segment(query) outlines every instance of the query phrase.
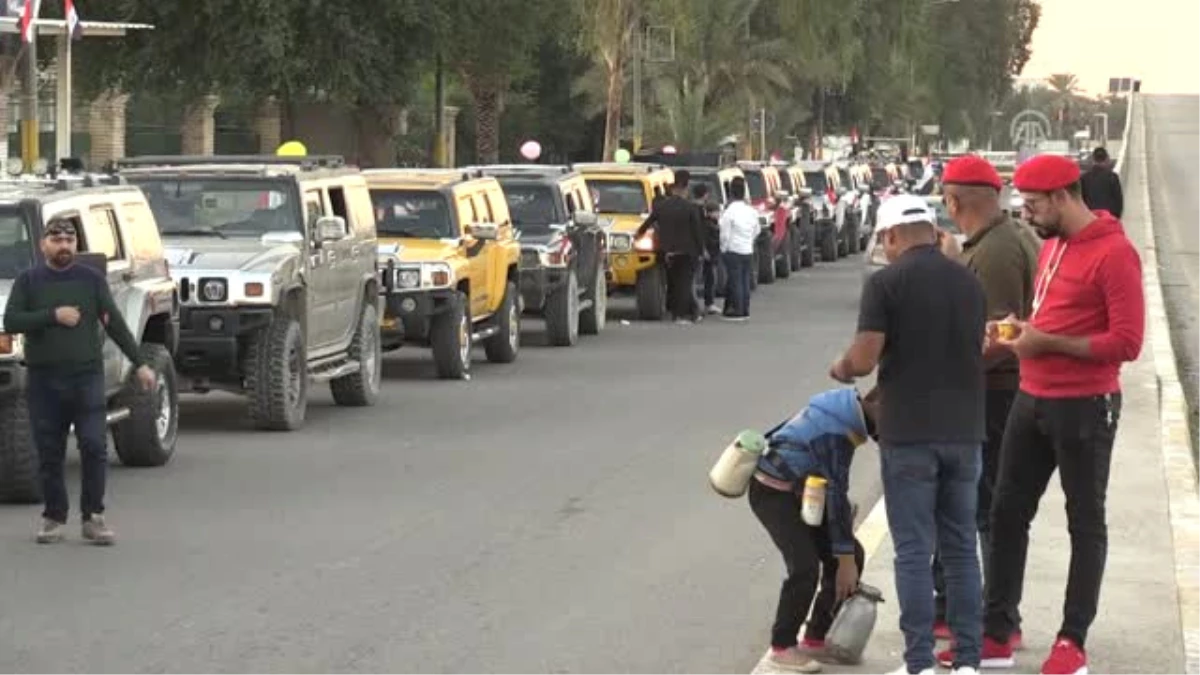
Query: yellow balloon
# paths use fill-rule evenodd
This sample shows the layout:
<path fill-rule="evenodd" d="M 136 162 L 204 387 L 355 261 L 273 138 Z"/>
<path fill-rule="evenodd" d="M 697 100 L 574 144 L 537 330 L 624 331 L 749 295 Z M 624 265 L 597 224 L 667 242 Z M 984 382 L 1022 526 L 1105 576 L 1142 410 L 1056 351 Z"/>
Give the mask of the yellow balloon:
<path fill-rule="evenodd" d="M 300 141 L 293 140 L 286 142 L 279 146 L 276 152 L 277 156 L 286 157 L 301 157 L 307 155 L 307 147 Z"/>

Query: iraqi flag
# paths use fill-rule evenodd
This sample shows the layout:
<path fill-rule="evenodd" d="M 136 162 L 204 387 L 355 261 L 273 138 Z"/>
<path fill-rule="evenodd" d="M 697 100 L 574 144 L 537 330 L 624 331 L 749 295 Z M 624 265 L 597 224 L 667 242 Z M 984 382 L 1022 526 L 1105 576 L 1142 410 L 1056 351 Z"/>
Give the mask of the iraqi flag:
<path fill-rule="evenodd" d="M 82 38 L 83 34 L 82 23 L 76 10 L 74 0 L 64 0 L 65 19 L 68 33 L 73 41 Z"/>
<path fill-rule="evenodd" d="M 26 0 L 21 13 L 21 31 L 22 41 L 26 43 L 32 42 L 34 38 L 34 29 L 36 20 L 40 13 L 41 0 Z"/>

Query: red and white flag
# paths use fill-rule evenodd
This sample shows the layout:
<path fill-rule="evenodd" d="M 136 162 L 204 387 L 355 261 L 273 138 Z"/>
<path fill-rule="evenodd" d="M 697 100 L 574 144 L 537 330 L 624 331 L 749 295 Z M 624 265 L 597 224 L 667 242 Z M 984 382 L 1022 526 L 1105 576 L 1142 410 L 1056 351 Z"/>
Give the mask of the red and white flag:
<path fill-rule="evenodd" d="M 39 15 L 40 11 L 41 0 L 26 0 L 21 15 L 21 31 L 22 41 L 26 43 L 32 42 L 34 38 L 34 30 L 35 22 Z"/>
<path fill-rule="evenodd" d="M 76 10 L 74 0 L 64 0 L 64 13 L 68 34 L 73 41 L 82 38 L 83 34 L 82 23 Z"/>

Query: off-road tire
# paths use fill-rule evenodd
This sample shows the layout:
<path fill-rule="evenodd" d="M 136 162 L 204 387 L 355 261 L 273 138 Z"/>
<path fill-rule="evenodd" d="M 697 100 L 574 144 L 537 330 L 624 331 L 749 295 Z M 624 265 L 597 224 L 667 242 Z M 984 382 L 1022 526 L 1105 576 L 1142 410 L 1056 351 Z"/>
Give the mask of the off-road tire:
<path fill-rule="evenodd" d="M 498 331 L 485 341 L 485 355 L 490 362 L 497 363 L 511 363 L 516 360 L 519 351 L 520 341 L 520 313 L 518 309 L 516 299 L 518 292 L 517 286 L 511 281 L 506 284 L 504 297 L 493 319 L 497 323 Z"/>
<path fill-rule="evenodd" d="M 814 266 L 816 259 L 816 250 L 818 243 L 816 240 L 816 226 L 810 222 L 809 226 L 803 231 L 802 238 L 806 244 L 799 253 L 799 260 L 801 268 L 808 268 Z"/>
<path fill-rule="evenodd" d="M 298 322 L 290 316 L 276 316 L 266 328 L 258 332 L 250 341 L 245 372 L 249 397 L 249 416 L 255 427 L 262 430 L 291 431 L 302 427 L 306 418 L 308 388 L 310 383 L 307 368 L 307 354 L 303 332 Z M 299 367 L 299 391 L 294 403 L 289 402 L 288 389 L 291 379 L 298 374 L 291 371 Z M 289 358 L 294 349 L 298 351 L 297 358 Z"/>
<path fill-rule="evenodd" d="M 436 315 L 431 319 L 429 335 L 437 374 L 440 379 L 465 379 L 469 376 L 471 365 L 472 332 L 473 328 L 468 309 L 468 296 L 459 290 L 451 300 L 446 311 Z"/>
<path fill-rule="evenodd" d="M 752 251 L 750 282 L 750 290 L 753 291 L 757 289 L 759 285 L 759 275 L 756 273 L 759 265 L 759 259 L 760 255 L 758 251 L 758 247 L 754 246 Z"/>
<path fill-rule="evenodd" d="M 579 307 L 579 292 L 578 279 L 574 269 L 568 269 L 565 282 L 554 290 L 546 300 L 544 311 L 547 339 L 552 346 L 566 347 L 575 346 L 578 342 L 580 332 Z"/>
<path fill-rule="evenodd" d="M 757 260 L 757 275 L 759 283 L 766 284 L 773 284 L 776 279 L 776 271 L 775 258 L 773 250 L 773 243 L 768 243 L 764 250 L 760 251 Z"/>
<path fill-rule="evenodd" d="M 171 353 L 162 345 L 147 343 L 140 348 L 142 359 L 156 374 L 156 386 L 150 391 L 143 390 L 133 376 L 116 399 L 117 407 L 129 408 L 130 416 L 113 426 L 114 451 L 123 465 L 134 467 L 155 467 L 165 465 L 174 453 L 177 443 L 179 419 L 179 398 L 176 373 Z"/>
<path fill-rule="evenodd" d="M 38 464 L 38 455 L 34 444 L 29 414 L 24 393 L 0 399 L 0 503 L 21 504 L 35 504 L 42 502 Z"/>
<path fill-rule="evenodd" d="M 791 271 L 797 271 L 801 269 L 802 265 L 802 249 L 805 243 L 805 234 L 802 226 L 797 224 L 789 229 L 789 245 L 787 251 L 787 262 Z"/>
<path fill-rule="evenodd" d="M 792 269 L 792 260 L 794 253 L 793 231 L 791 226 L 789 226 L 784 237 L 781 249 L 778 255 L 774 257 L 775 276 L 780 279 L 786 279 L 790 277 Z"/>
<path fill-rule="evenodd" d="M 363 407 L 375 405 L 380 391 L 382 363 L 382 356 L 379 315 L 374 298 L 367 298 L 364 302 L 359 323 L 348 350 L 348 358 L 359 362 L 361 368 L 356 372 L 330 381 L 330 390 L 335 403 L 341 406 Z"/>
<path fill-rule="evenodd" d="M 839 244 L 836 230 L 832 227 L 828 227 L 823 230 L 821 238 L 821 258 L 823 262 L 835 262 L 839 257 Z"/>
<path fill-rule="evenodd" d="M 584 300 L 590 300 L 592 304 L 580 314 L 579 329 L 582 334 L 589 335 L 597 335 L 602 332 L 606 325 L 607 313 L 607 284 L 603 268 L 598 263 L 593 275 L 592 290 L 585 292 Z"/>
<path fill-rule="evenodd" d="M 639 272 L 635 284 L 637 310 L 639 319 L 647 321 L 657 321 L 662 320 L 666 313 L 666 284 L 664 268 L 662 264 L 655 265 Z"/>

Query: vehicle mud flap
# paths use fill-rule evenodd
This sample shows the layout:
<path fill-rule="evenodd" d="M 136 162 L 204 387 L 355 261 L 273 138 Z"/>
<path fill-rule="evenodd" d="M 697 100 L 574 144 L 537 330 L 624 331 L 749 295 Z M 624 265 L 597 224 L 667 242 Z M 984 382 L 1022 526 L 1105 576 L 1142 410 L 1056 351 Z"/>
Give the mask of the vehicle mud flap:
<path fill-rule="evenodd" d="M 21 504 L 36 504 L 42 501 L 41 495 L 37 452 L 33 441 L 31 424 L 24 392 L 0 400 L 0 503 Z"/>
<path fill-rule="evenodd" d="M 177 443 L 179 414 L 178 380 L 171 355 L 164 346 L 146 342 L 141 348 L 142 358 L 156 374 L 155 386 L 149 391 L 143 390 L 138 382 L 131 378 L 117 399 L 117 405 L 128 409 L 130 415 L 113 426 L 113 437 L 115 453 L 124 466 L 153 467 L 165 465 L 173 454 Z"/>
<path fill-rule="evenodd" d="M 655 265 L 639 272 L 636 281 L 636 305 L 639 319 L 649 321 L 659 321 L 666 315 L 666 282 L 664 265 L 657 261 Z"/>

